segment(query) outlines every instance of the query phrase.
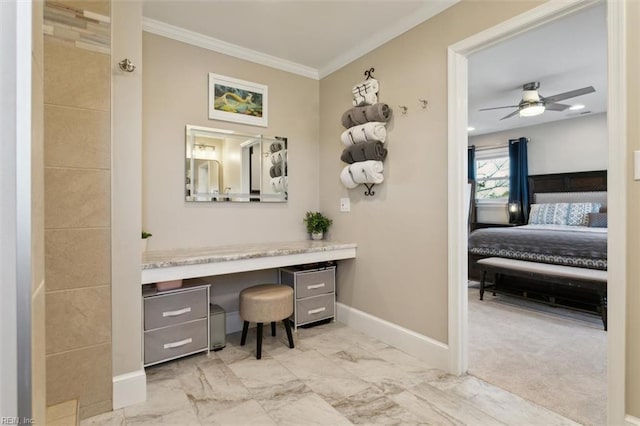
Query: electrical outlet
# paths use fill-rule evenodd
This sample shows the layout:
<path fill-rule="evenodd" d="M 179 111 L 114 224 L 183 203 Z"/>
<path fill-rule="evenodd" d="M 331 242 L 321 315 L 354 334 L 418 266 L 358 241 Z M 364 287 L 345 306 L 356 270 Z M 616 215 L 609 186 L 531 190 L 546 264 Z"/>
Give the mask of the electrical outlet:
<path fill-rule="evenodd" d="M 341 198 L 340 201 L 340 211 L 343 212 L 349 212 L 350 210 L 350 199 L 348 198 Z"/>

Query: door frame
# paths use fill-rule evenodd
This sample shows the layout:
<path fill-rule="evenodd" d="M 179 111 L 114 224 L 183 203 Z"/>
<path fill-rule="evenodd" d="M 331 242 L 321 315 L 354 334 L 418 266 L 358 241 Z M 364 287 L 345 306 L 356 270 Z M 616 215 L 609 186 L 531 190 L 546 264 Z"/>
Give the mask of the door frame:
<path fill-rule="evenodd" d="M 468 356 L 467 245 L 467 212 L 465 208 L 465 186 L 467 182 L 468 70 L 467 56 L 514 36 L 598 3 L 592 0 L 573 0 L 562 2 L 551 1 L 448 47 L 448 202 L 449 221 L 448 228 L 448 316 L 449 372 L 457 375 L 464 374 L 468 368 Z M 607 410 L 608 424 L 624 424 L 625 412 L 625 352 L 626 234 L 626 179 L 627 175 L 626 154 L 627 141 L 626 106 L 625 1 L 611 0 L 607 2 L 608 60 L 608 186 L 616 190 L 607 192 L 610 220 L 608 243 L 608 321 L 607 344 L 608 397 Z"/>

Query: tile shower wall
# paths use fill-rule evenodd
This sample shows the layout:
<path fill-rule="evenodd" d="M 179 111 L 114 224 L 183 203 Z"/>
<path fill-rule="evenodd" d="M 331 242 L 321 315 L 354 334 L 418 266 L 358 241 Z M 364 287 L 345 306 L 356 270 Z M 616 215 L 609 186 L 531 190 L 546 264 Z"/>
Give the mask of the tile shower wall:
<path fill-rule="evenodd" d="M 47 405 L 52 405 L 78 398 L 81 419 L 112 409 L 110 229 L 111 159 L 110 127 L 111 89 L 110 51 L 110 1 L 100 1 L 47 1 L 44 6 L 44 173 L 45 191 L 44 202 L 46 297 L 46 372 Z"/>
<path fill-rule="evenodd" d="M 43 117 L 44 101 L 43 87 L 44 83 L 43 48 L 43 1 L 34 1 L 32 5 L 32 35 L 33 39 L 32 48 L 32 79 L 31 158 L 32 163 L 31 172 L 32 199 L 31 220 L 31 246 L 32 264 L 31 275 L 32 281 L 31 304 L 31 334 L 32 414 L 35 424 L 40 425 L 45 424 L 46 400 L 46 367 L 45 312 L 44 219 L 44 154 Z"/>

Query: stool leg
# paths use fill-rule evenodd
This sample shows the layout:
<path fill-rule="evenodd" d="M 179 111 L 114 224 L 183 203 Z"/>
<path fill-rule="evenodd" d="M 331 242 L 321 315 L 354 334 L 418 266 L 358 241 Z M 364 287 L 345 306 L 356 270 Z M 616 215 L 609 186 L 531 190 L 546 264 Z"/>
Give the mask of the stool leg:
<path fill-rule="evenodd" d="M 257 359 L 261 359 L 262 340 L 263 328 L 263 323 L 257 323 L 257 344 L 256 357 Z"/>
<path fill-rule="evenodd" d="M 276 324 L 275 322 L 271 322 L 271 334 L 272 336 L 276 336 Z"/>
<path fill-rule="evenodd" d="M 241 339 L 241 346 L 244 346 L 246 342 L 247 333 L 248 331 L 249 323 L 248 321 L 244 321 L 242 334 Z"/>
<path fill-rule="evenodd" d="M 291 328 L 290 327 L 289 320 L 287 319 L 285 319 L 281 322 L 283 322 L 285 327 L 288 339 L 289 345 L 290 348 L 294 348 L 294 344 L 292 336 Z"/>

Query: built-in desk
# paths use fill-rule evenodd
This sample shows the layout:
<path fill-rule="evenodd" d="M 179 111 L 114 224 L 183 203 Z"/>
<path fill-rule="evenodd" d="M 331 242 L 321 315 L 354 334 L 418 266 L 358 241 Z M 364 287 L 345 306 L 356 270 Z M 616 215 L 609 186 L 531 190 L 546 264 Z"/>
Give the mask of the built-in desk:
<path fill-rule="evenodd" d="M 277 243 L 234 245 L 193 249 L 183 249 L 163 251 L 148 251 L 143 255 L 142 268 L 142 285 L 165 281 L 203 277 L 283 267 L 311 263 L 355 258 L 357 244 L 331 241 L 316 241 L 308 240 L 304 241 Z"/>

